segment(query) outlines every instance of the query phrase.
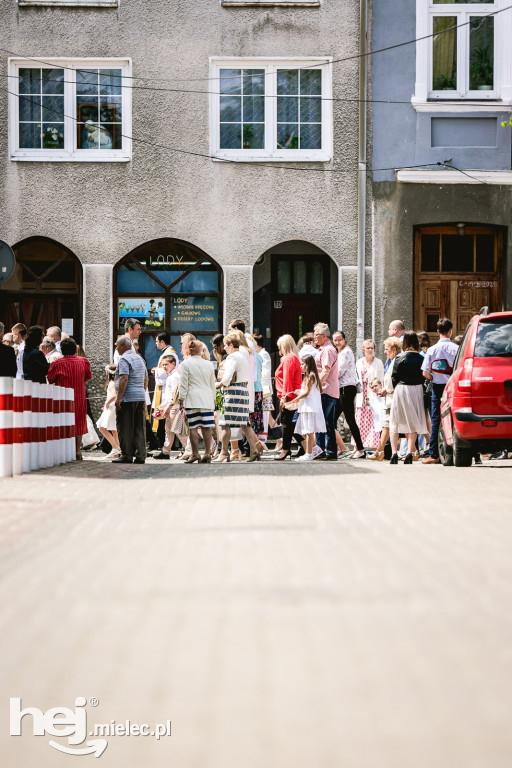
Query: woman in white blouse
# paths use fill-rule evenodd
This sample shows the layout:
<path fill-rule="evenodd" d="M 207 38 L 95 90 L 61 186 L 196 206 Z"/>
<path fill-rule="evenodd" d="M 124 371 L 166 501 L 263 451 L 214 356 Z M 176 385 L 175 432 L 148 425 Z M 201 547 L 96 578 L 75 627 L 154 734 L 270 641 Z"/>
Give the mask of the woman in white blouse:
<path fill-rule="evenodd" d="M 369 385 L 373 379 L 378 379 L 382 386 L 384 374 L 384 366 L 381 360 L 375 357 L 375 343 L 373 339 L 366 339 L 361 346 L 361 350 L 364 356 L 357 361 L 356 366 L 358 381 L 361 386 L 361 390 L 356 397 L 356 419 L 364 446 L 368 448 L 377 448 L 379 444 L 383 413 L 383 399 L 377 395 Z"/>

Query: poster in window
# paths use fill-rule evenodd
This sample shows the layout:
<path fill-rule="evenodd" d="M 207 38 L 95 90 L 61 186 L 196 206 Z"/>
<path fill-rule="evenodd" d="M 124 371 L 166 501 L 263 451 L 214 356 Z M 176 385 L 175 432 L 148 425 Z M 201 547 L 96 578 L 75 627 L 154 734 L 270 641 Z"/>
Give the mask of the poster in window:
<path fill-rule="evenodd" d="M 213 331 L 217 330 L 219 321 L 218 302 L 218 297 L 192 297 L 171 297 L 171 328 L 174 330 L 194 332 L 201 331 Z"/>
<path fill-rule="evenodd" d="M 126 319 L 131 318 L 137 319 L 141 324 L 142 328 L 147 329 L 163 329 L 165 325 L 165 302 L 164 298 L 149 298 L 145 297 L 139 298 L 128 297 L 118 299 L 118 313 L 119 327 L 123 327 Z"/>

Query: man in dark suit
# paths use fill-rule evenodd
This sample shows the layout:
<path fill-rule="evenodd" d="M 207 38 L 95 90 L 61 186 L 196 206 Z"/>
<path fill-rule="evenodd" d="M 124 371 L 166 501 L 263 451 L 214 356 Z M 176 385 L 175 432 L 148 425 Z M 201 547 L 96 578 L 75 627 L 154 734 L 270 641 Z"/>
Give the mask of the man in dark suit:
<path fill-rule="evenodd" d="M 12 347 L 2 343 L 4 334 L 4 324 L 0 322 L 0 377 L 10 377 L 15 378 L 17 373 L 16 356 L 14 349 Z"/>

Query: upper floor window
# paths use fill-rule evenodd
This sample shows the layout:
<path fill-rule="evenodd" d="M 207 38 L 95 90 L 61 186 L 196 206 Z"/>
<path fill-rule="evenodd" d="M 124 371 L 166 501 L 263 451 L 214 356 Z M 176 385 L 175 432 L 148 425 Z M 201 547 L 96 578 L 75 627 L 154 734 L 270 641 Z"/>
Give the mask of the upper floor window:
<path fill-rule="evenodd" d="M 130 73 L 130 61 L 114 59 L 100 61 L 90 60 L 44 60 L 44 64 L 33 60 L 11 59 L 9 63 L 11 80 L 10 91 L 10 151 L 12 160 L 86 160 L 129 160 L 131 147 L 131 89 L 124 87 L 123 77 Z"/>
<path fill-rule="evenodd" d="M 506 7 L 509 0 L 417 0 L 417 58 L 416 101 L 468 98 L 474 100 L 500 99 L 503 95 L 501 91 L 507 80 L 506 57 L 510 56 L 508 38 L 510 22 L 507 13 L 495 14 Z"/>
<path fill-rule="evenodd" d="M 326 59 L 284 61 L 276 60 L 254 59 L 239 59 L 212 60 L 211 73 L 211 154 L 219 158 L 246 160 L 262 159 L 328 161 L 332 155 L 332 112 L 330 67 Z"/>

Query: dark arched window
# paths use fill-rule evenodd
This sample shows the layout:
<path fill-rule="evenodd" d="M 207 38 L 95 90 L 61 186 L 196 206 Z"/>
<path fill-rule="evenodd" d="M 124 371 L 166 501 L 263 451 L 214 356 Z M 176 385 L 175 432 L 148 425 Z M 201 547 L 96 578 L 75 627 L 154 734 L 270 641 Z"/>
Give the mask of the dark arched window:
<path fill-rule="evenodd" d="M 155 345 L 156 333 L 166 331 L 170 334 L 172 346 L 179 352 L 181 334 L 190 332 L 209 345 L 212 336 L 222 330 L 222 270 L 210 257 L 198 248 L 184 241 L 172 239 L 158 239 L 138 247 L 120 261 L 115 267 L 114 282 L 114 320 L 115 336 L 123 333 L 125 320 L 130 317 L 137 318 L 141 323 L 140 349 L 149 367 L 153 366 L 158 355 Z"/>
<path fill-rule="evenodd" d="M 1 285 L 0 294 L 0 316 L 6 327 L 10 328 L 14 323 L 22 322 L 28 327 L 34 324 L 42 325 L 45 329 L 54 325 L 58 326 L 81 343 L 82 339 L 82 268 L 78 259 L 69 249 L 57 242 L 48 238 L 34 236 L 26 239 L 13 246 L 16 257 L 16 268 L 10 279 Z"/>

